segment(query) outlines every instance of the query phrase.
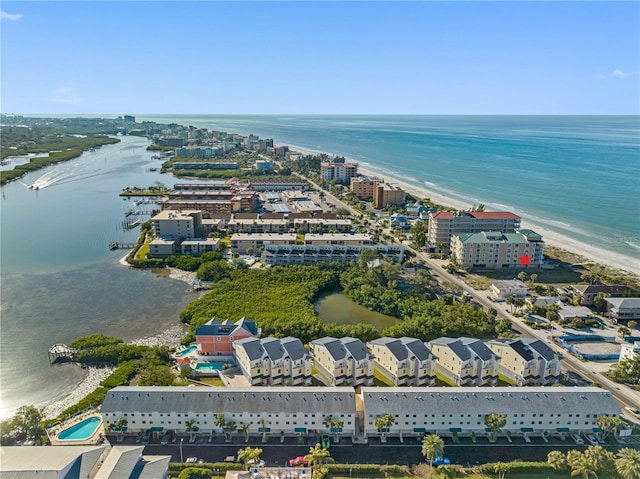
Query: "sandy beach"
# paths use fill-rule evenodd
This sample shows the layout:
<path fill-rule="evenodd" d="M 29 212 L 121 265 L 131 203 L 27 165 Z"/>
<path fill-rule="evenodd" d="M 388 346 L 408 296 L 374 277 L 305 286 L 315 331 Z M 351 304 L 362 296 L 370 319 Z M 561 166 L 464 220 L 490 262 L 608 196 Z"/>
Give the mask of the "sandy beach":
<path fill-rule="evenodd" d="M 615 268 L 636 275 L 640 273 L 640 256 L 635 259 L 597 247 L 592 246 L 556 232 L 541 223 L 522 218 L 521 227 L 531 229 L 542 235 L 543 239 L 547 245 L 556 247 L 582 256 L 593 262 Z M 413 196 L 420 198 L 428 198 L 434 203 L 458 209 L 470 209 L 473 205 L 443 195 L 430 190 L 425 187 L 420 187 L 397 179 L 387 174 L 383 174 L 368 167 L 363 167 L 359 161 L 346 158 L 351 161 L 359 164 L 358 169 L 360 174 L 381 178 L 386 182 L 401 187 Z M 289 145 L 292 150 L 303 154 L 319 154 L 320 152 Z M 334 154 L 326 153 L 332 156 Z"/>

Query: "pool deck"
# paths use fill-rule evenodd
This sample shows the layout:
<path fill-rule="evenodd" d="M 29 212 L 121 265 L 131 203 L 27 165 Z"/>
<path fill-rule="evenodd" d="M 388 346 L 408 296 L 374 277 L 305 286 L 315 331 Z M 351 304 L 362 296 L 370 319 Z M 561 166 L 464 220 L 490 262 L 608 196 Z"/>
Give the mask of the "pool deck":
<path fill-rule="evenodd" d="M 72 417 L 47 429 L 47 434 L 49 438 L 51 445 L 94 445 L 102 442 L 105 435 L 104 425 L 101 414 L 98 410 L 90 410 Z M 58 440 L 58 434 L 62 431 L 71 427 L 91 417 L 98 417 L 101 421 L 100 423 L 92 435 L 88 438 L 75 440 Z"/>

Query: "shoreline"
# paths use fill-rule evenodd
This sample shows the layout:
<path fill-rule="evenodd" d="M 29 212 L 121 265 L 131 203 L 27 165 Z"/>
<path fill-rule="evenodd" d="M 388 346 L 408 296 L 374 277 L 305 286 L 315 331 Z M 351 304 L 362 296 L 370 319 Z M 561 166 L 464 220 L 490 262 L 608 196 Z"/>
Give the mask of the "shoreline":
<path fill-rule="evenodd" d="M 533 221 L 523 217 L 521 223 L 521 227 L 531 229 L 542 235 L 543 239 L 548 246 L 552 246 L 581 256 L 593 263 L 616 269 L 635 276 L 640 280 L 640 259 L 609 251 L 599 247 L 588 244 L 552 230 L 544 223 Z M 469 209 L 473 206 L 456 199 L 436 192 L 425 186 L 418 186 L 385 173 L 378 171 L 370 165 L 363 166 L 360 161 L 344 157 L 349 161 L 358 162 L 358 172 L 363 175 L 381 178 L 387 183 L 399 186 L 411 195 L 420 199 L 428 198 L 436 204 L 461 210 Z M 322 153 L 294 145 L 288 145 L 293 152 L 310 155 L 316 155 Z M 334 157 L 335 153 L 325 153 Z"/>

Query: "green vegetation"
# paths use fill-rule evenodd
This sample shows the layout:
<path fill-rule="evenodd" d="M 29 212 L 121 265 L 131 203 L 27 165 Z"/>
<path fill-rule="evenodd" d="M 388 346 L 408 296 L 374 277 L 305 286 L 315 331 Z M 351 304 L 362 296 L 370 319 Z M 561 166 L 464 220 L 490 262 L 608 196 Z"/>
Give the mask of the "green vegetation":
<path fill-rule="evenodd" d="M 634 385 L 640 384 L 640 356 L 636 355 L 636 356 L 623 359 L 614 365 L 608 374 L 609 378 L 616 382 Z"/>
<path fill-rule="evenodd" d="M 29 172 L 38 170 L 50 165 L 72 159 L 78 157 L 86 150 L 107 144 L 118 143 L 120 140 L 103 136 L 83 137 L 85 138 L 61 136 L 59 137 L 48 138 L 46 142 L 22 145 L 14 149 L 10 149 L 11 144 L 2 143 L 1 154 L 3 160 L 8 156 L 25 155 L 32 153 L 37 153 L 50 152 L 48 157 L 32 157 L 29 162 L 17 166 L 11 170 L 5 170 L 0 172 L 0 184 L 5 184 L 10 181 L 17 179 Z"/>

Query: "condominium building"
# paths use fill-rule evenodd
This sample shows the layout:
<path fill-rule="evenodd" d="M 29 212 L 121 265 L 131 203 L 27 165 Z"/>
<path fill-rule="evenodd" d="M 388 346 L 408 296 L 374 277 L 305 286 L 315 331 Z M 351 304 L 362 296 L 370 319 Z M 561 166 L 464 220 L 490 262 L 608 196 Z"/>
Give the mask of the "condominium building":
<path fill-rule="evenodd" d="M 261 339 L 252 337 L 235 341 L 233 345 L 236 362 L 251 385 L 310 385 L 311 378 L 312 357 L 306 350 L 299 339 L 290 337 L 280 339 L 271 337 Z"/>
<path fill-rule="evenodd" d="M 309 183 L 305 180 L 293 178 L 285 178 L 281 179 L 275 178 L 270 179 L 264 178 L 254 179 L 250 180 L 249 185 L 250 188 L 255 191 L 274 191 L 297 190 L 301 190 L 305 191 L 309 189 Z"/>
<path fill-rule="evenodd" d="M 160 238 L 156 237 L 150 241 L 149 246 L 148 258 L 161 258 L 170 256 L 174 254 L 179 251 L 180 243 L 179 239 L 168 239 Z"/>
<path fill-rule="evenodd" d="M 464 435 L 488 436 L 485 418 L 492 413 L 505 414 L 507 423 L 501 429 L 502 434 L 525 436 L 529 434 L 554 433 L 592 433 L 598 426 L 597 421 L 600 416 L 619 416 L 620 408 L 611 392 L 595 387 L 495 387 L 491 388 L 461 387 L 453 388 L 431 387 L 399 387 L 395 388 L 363 387 L 361 392 L 364 409 L 364 435 L 377 436 L 382 433 L 375 427 L 375 419 L 390 414 L 396 419 L 385 435 L 404 436 L 420 436 L 426 433 L 437 434 L 441 436 Z"/>
<path fill-rule="evenodd" d="M 373 385 L 373 357 L 368 351 L 365 345 L 358 339 L 349 337 L 339 338 L 326 337 L 310 342 L 309 347 L 316 367 L 332 386 L 344 384 L 355 386 L 366 384 Z"/>
<path fill-rule="evenodd" d="M 258 233 L 254 234 L 244 233 L 235 233 L 231 235 L 231 247 L 232 251 L 245 255 L 250 248 L 256 252 L 264 246 L 271 245 L 295 245 L 297 236 L 295 233 L 285 233 L 281 234 L 273 233 Z"/>
<path fill-rule="evenodd" d="M 171 165 L 174 170 L 232 170 L 239 169 L 239 166 L 237 162 L 228 162 L 196 161 L 191 161 L 187 162 L 176 162 Z"/>
<path fill-rule="evenodd" d="M 405 248 L 401 246 L 385 245 L 349 246 L 341 245 L 323 246 L 301 245 L 265 245 L 262 255 L 262 260 L 265 264 L 274 265 L 305 264 L 316 264 L 320 262 L 324 262 L 339 261 L 345 263 L 358 260 L 360 254 L 363 249 L 373 249 L 383 256 L 397 262 L 401 262 Z"/>
<path fill-rule="evenodd" d="M 186 238 L 180 245 L 181 254 L 188 255 L 199 256 L 206 252 L 217 251 L 218 249 L 218 245 L 220 240 L 217 238 Z"/>
<path fill-rule="evenodd" d="M 235 323 L 228 320 L 221 322 L 214 318 L 196 329 L 195 333 L 197 350 L 200 355 L 221 357 L 225 359 L 230 359 L 233 354 L 233 342 L 250 337 L 260 337 L 261 329 L 257 327 L 256 323 L 244 317 Z"/>
<path fill-rule="evenodd" d="M 429 220 L 427 240 L 433 248 L 448 250 L 453 235 L 472 233 L 484 231 L 495 231 L 503 233 L 513 233 L 520 228 L 520 217 L 510 212 L 486 212 L 464 211 L 458 211 L 454 212 L 438 212 L 429 214 Z"/>
<path fill-rule="evenodd" d="M 632 343 L 623 343 L 621 346 L 619 361 L 627 359 L 632 359 L 640 356 L 640 341 L 635 341 Z"/>
<path fill-rule="evenodd" d="M 212 430 L 220 434 L 225 431 L 217 424 L 217 416 L 222 414 L 227 422 L 233 422 L 238 427 L 247 424 L 249 434 L 279 433 L 283 431 L 285 435 L 300 435 L 312 431 L 329 431 L 324 424 L 329 416 L 343 421 L 343 434 L 349 436 L 356 434 L 356 401 L 353 387 L 310 387 L 276 386 L 265 388 L 245 387 L 237 388 L 159 387 L 122 386 L 110 390 L 105 397 L 101 410 L 106 427 L 117 422 L 121 418 L 127 418 L 129 432 L 134 433 L 152 428 L 162 430 L 171 429 L 179 433 L 187 433 L 186 424 L 193 420 L 200 433 L 210 435 Z"/>
<path fill-rule="evenodd" d="M 377 209 L 382 209 L 393 205 L 398 206 L 404 206 L 406 194 L 402 188 L 385 183 L 377 183 L 373 189 L 373 207 Z"/>
<path fill-rule="evenodd" d="M 442 374 L 450 381 L 460 386 L 478 386 L 495 385 L 498 378 L 498 362 L 500 358 L 479 339 L 463 337 L 457 339 L 445 337 L 441 337 L 428 343 L 429 348 L 437 358 L 436 370 Z"/>
<path fill-rule="evenodd" d="M 325 234 L 315 234 L 311 233 L 305 235 L 305 245 L 312 245 L 316 246 L 329 245 L 327 246 L 339 245 L 358 246 L 373 245 L 374 243 L 368 234 L 329 233 Z"/>
<path fill-rule="evenodd" d="M 298 218 L 293 221 L 293 227 L 296 231 L 304 233 L 327 233 L 330 231 L 337 231 L 343 233 L 351 231 L 353 227 L 352 221 L 350 219 L 324 218 L 312 217 L 314 218 Z"/>
<path fill-rule="evenodd" d="M 456 261 L 458 265 L 464 268 L 477 268 L 498 269 L 514 267 L 538 267 L 543 263 L 544 243 L 540 235 L 530 230 L 520 230 L 515 233 L 506 233 L 485 231 L 477 233 L 466 233 L 453 236 L 450 247 L 452 256 Z"/>
<path fill-rule="evenodd" d="M 292 223 L 286 219 L 282 218 L 278 219 L 270 219 L 256 218 L 250 219 L 238 218 L 234 218 L 229 221 L 227 227 L 230 233 L 288 233 L 292 227 Z"/>
<path fill-rule="evenodd" d="M 357 175 L 358 163 L 345 163 L 323 162 L 321 164 L 321 178 L 326 181 L 330 181 L 336 179 L 346 184 L 349 184 L 351 179 Z"/>
<path fill-rule="evenodd" d="M 378 178 L 362 177 L 353 177 L 350 181 L 350 188 L 357 198 L 364 200 L 373 200 L 374 193 L 374 189 L 376 185 L 384 181 Z"/>
<path fill-rule="evenodd" d="M 191 238 L 199 235 L 202 227 L 202 212 L 199 210 L 165 210 L 160 212 L 151 218 L 153 231 L 154 236 L 166 239 L 178 239 Z"/>
<path fill-rule="evenodd" d="M 519 386 L 538 385 L 548 385 L 556 383 L 560 377 L 562 356 L 556 353 L 541 340 L 528 338 L 519 338 L 517 339 L 499 339 L 488 341 L 487 345 L 499 358 L 498 371 Z"/>
<path fill-rule="evenodd" d="M 616 417 L 622 412 L 611 392 L 595 387 L 499 387 L 481 389 L 474 387 L 445 388 L 439 387 L 362 387 L 358 395 L 352 387 L 295 387 L 289 386 L 225 388 L 161 387 L 120 386 L 112 389 L 107 393 L 101 409 L 106 428 L 123 418 L 128 421 L 128 433 L 136 434 L 152 428 L 157 431 L 170 429 L 182 434 L 187 433 L 187 423 L 194 421 L 200 434 L 225 433 L 217 420 L 219 414 L 238 427 L 247 425 L 251 435 L 282 431 L 286 435 L 298 435 L 310 432 L 330 432 L 327 422 L 328 417 L 343 420 L 342 435 L 357 437 L 378 436 L 382 434 L 375 425 L 375 419 L 391 414 L 395 420 L 385 435 L 415 437 L 430 433 L 442 436 L 463 435 L 488 435 L 485 417 L 495 413 L 506 415 L 506 424 L 500 429 L 503 434 L 518 435 L 550 433 L 593 433 L 600 416 Z M 356 428 L 356 416 L 361 423 Z M 3 459 L 0 471 L 6 467 Z"/>
<path fill-rule="evenodd" d="M 424 343 L 417 339 L 405 337 L 397 338 L 384 337 L 368 342 L 367 346 L 374 358 L 374 368 L 397 387 L 403 385 L 414 386 L 433 385 L 435 381 L 435 369 L 436 359 Z"/>

